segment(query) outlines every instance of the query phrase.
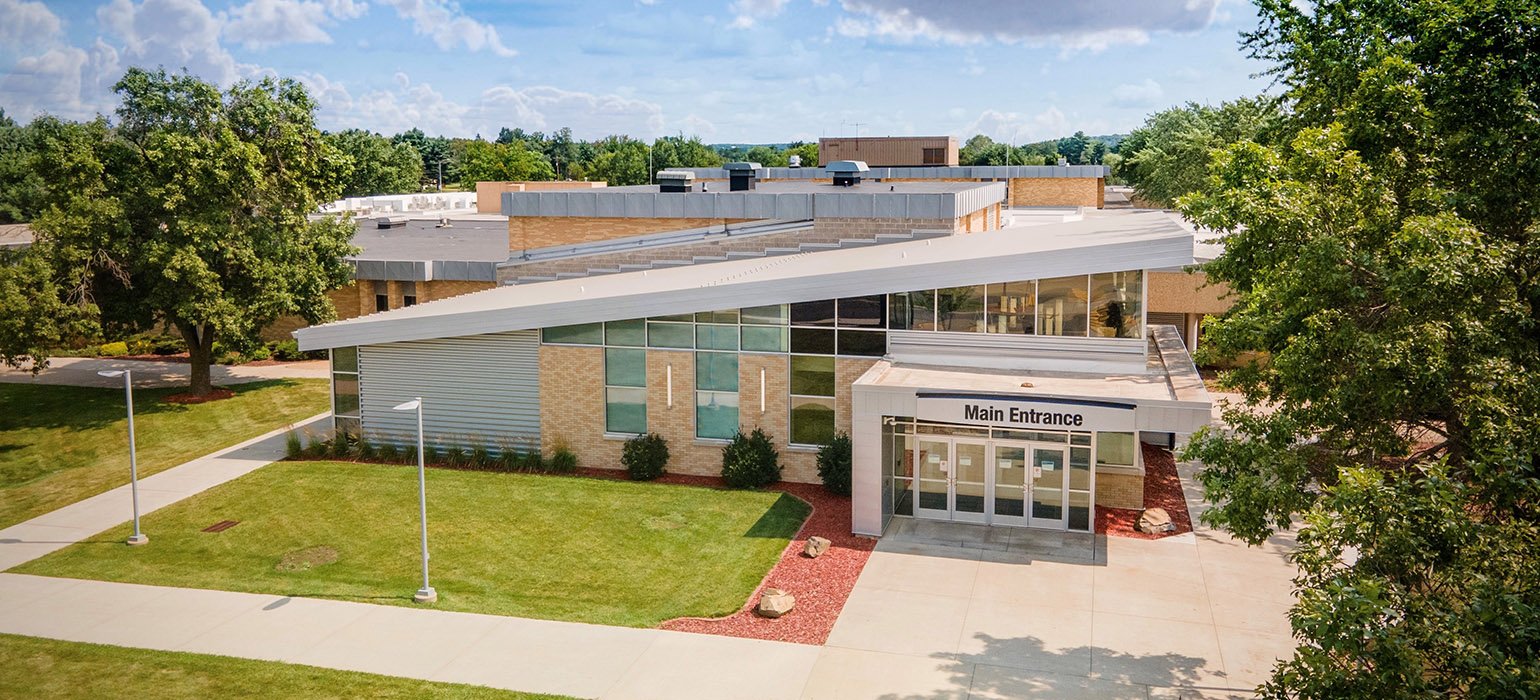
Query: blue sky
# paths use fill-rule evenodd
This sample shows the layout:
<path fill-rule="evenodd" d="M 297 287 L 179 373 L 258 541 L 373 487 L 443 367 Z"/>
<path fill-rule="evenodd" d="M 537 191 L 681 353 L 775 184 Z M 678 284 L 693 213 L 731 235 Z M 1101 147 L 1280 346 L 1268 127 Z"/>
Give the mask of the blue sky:
<path fill-rule="evenodd" d="M 389 134 L 415 126 L 434 134 L 494 137 L 501 126 L 550 131 L 568 125 L 584 139 L 620 132 L 646 138 L 679 132 L 715 142 L 779 142 L 837 135 L 982 134 L 1023 142 L 1067 135 L 1078 129 L 1094 134 L 1128 131 L 1153 110 L 1187 101 L 1217 102 L 1266 89 L 1266 80 L 1250 77 L 1265 67 L 1244 58 L 1237 46 L 1238 32 L 1255 27 L 1254 9 L 1236 0 L 617 0 L 611 2 L 392 0 L 0 0 L 0 109 L 21 120 L 43 112 L 79 119 L 114 108 L 110 85 L 131 65 L 184 68 L 219 84 L 267 74 L 299 78 L 316 94 L 322 128 L 364 128 Z"/>

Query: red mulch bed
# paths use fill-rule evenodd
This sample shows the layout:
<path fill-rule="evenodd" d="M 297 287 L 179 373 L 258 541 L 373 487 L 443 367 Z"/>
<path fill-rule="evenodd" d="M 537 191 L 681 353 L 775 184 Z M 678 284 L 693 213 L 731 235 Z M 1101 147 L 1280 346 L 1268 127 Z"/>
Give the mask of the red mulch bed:
<path fill-rule="evenodd" d="M 193 404 L 199 404 L 231 398 L 236 395 L 233 390 L 219 387 L 215 387 L 208 394 L 198 395 L 187 393 L 171 394 L 162 399 L 167 402 L 186 405 Z"/>
<path fill-rule="evenodd" d="M 722 618 L 677 618 L 660 624 L 661 629 L 816 645 L 822 645 L 827 639 L 877 540 L 852 535 L 851 498 L 830 495 L 821 485 L 783 482 L 768 488 L 792 495 L 810 504 L 813 510 L 801 529 L 783 551 L 778 562 L 736 613 Z M 761 590 L 767 587 L 780 588 L 793 595 L 796 602 L 792 612 L 777 619 L 761 618 L 753 612 Z M 715 477 L 665 475 L 659 482 L 724 488 L 722 479 Z M 802 555 L 806 540 L 815 534 L 831 540 L 829 550 L 815 560 Z M 602 469 L 581 469 L 581 475 L 605 478 L 625 478 L 625 471 Z"/>
<path fill-rule="evenodd" d="M 1096 532 L 1100 534 L 1141 539 L 1159 539 L 1192 531 L 1192 523 L 1172 453 L 1167 449 L 1147 444 L 1141 444 L 1145 464 L 1144 501 L 1146 508 L 1163 508 L 1170 516 L 1176 530 L 1167 533 L 1149 534 L 1140 532 L 1136 526 L 1141 510 L 1098 507 L 1097 512 Z"/>

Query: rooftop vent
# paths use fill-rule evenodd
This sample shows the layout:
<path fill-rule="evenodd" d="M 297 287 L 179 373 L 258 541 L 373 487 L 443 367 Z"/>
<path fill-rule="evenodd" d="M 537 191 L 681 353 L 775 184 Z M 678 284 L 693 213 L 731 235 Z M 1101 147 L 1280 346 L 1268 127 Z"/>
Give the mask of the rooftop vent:
<path fill-rule="evenodd" d="M 659 185 L 659 191 L 663 193 L 686 193 L 692 190 L 695 174 L 689 171 L 680 171 L 666 170 L 658 173 L 657 178 Z"/>
<path fill-rule="evenodd" d="M 801 168 L 801 159 L 800 155 L 793 154 L 788 157 L 788 168 Z"/>
<path fill-rule="evenodd" d="M 746 191 L 756 189 L 757 171 L 763 166 L 756 162 L 732 162 L 724 165 L 724 169 L 728 170 L 730 184 L 729 191 Z"/>
<path fill-rule="evenodd" d="M 830 174 L 834 185 L 847 187 L 859 184 L 862 180 L 862 174 L 870 170 L 865 161 L 845 160 L 829 163 L 824 169 Z"/>
<path fill-rule="evenodd" d="M 377 227 L 380 229 L 402 228 L 407 225 L 408 221 L 407 217 L 382 217 L 377 220 Z"/>

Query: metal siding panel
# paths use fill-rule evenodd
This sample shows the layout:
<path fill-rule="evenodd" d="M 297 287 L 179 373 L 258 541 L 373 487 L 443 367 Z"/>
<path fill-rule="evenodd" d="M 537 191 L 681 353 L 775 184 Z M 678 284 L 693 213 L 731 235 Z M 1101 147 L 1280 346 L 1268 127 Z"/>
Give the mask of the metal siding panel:
<path fill-rule="evenodd" d="M 540 433 L 539 386 L 539 331 L 514 332 L 361 346 L 359 350 L 361 411 L 365 433 L 372 437 L 409 441 L 415 438 L 415 413 L 392 411 L 393 406 L 418 396 L 424 397 L 424 431 L 427 441 L 460 444 L 480 443 L 495 446 L 508 442 L 538 441 Z"/>

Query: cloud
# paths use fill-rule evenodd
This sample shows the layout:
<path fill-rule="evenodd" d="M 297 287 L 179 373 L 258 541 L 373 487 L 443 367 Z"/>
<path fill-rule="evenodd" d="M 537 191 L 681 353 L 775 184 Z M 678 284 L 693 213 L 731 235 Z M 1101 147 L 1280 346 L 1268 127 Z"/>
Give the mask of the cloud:
<path fill-rule="evenodd" d="M 381 0 L 381 3 L 394 7 L 400 17 L 412 20 L 415 33 L 431 37 L 440 48 L 446 50 L 461 46 L 473 51 L 487 50 L 499 56 L 506 57 L 515 56 L 517 52 L 503 45 L 496 29 L 489 24 L 476 21 L 465 15 L 457 4 L 444 0 Z"/>
<path fill-rule="evenodd" d="M 1152 79 L 1148 78 L 1137 84 L 1123 83 L 1112 89 L 1112 104 L 1119 107 L 1138 108 L 1152 107 L 1160 104 L 1163 94 L 1163 90 L 1160 84 Z"/>
<path fill-rule="evenodd" d="M 1118 0 L 1080 0 L 1074 2 L 1003 0 L 956 0 L 945 4 L 923 0 L 843 0 L 842 5 L 847 15 L 838 19 L 833 30 L 847 37 L 884 39 L 900 42 L 923 40 L 967 44 L 991 41 L 1055 44 L 1069 50 L 1102 50 L 1112 45 L 1146 43 L 1151 32 L 1196 32 L 1212 23 L 1218 0 L 1145 0 L 1134 4 Z"/>
<path fill-rule="evenodd" d="M 46 46 L 62 33 L 62 22 L 42 2 L 30 2 L 18 0 L 0 0 L 0 46 L 12 48 Z"/>
<path fill-rule="evenodd" d="M 45 112 L 66 119 L 84 120 L 109 110 L 114 103 L 110 90 L 118 75 L 118 54 L 114 49 L 98 39 L 89 50 L 68 46 L 52 48 L 40 54 L 21 58 L 0 79 L 0 93 L 6 96 L 5 109 L 14 117 L 25 121 Z"/>
<path fill-rule="evenodd" d="M 330 21 L 327 8 L 320 3 L 301 0 L 253 0 L 232 10 L 223 28 L 224 35 L 227 39 L 240 42 L 247 48 L 258 49 L 282 44 L 331 43 L 333 37 L 322 27 Z"/>
<path fill-rule="evenodd" d="M 220 43 L 221 21 L 197 0 L 143 0 L 139 5 L 129 0 L 114 0 L 96 11 L 98 22 L 108 34 L 122 40 L 122 55 L 130 64 L 148 67 L 163 66 L 169 70 L 185 68 L 202 79 L 224 86 L 257 70 L 255 66 L 239 64 Z"/>
<path fill-rule="evenodd" d="M 751 28 L 758 20 L 772 18 L 780 14 L 787 4 L 789 0 L 735 0 L 729 9 L 735 17 L 729 26 L 733 28 Z"/>
<path fill-rule="evenodd" d="M 977 134 L 982 134 L 996 141 L 1013 143 L 1017 145 L 1069 135 L 1068 120 L 1065 114 L 1054 105 L 1036 114 L 1027 114 L 1015 112 L 1002 112 L 991 109 L 983 111 L 979 116 L 966 126 L 953 133 L 965 139 Z"/>

